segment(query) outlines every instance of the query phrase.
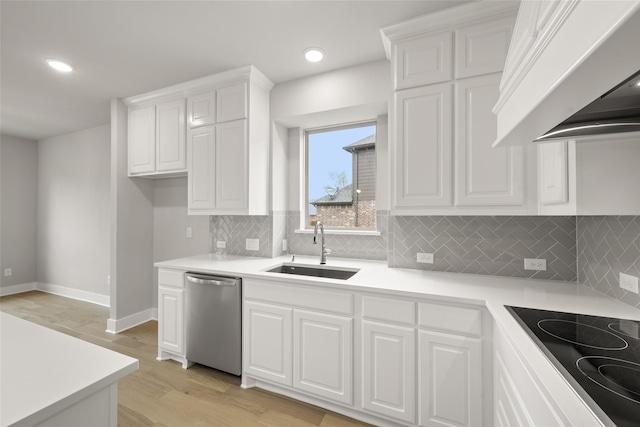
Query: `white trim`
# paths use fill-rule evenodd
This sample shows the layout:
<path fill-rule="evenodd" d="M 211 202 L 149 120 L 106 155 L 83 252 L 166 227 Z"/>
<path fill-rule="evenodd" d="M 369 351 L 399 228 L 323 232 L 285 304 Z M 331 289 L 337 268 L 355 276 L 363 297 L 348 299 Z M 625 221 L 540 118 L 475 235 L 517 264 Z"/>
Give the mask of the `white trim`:
<path fill-rule="evenodd" d="M 120 319 L 108 319 L 106 332 L 116 334 L 152 320 L 157 320 L 158 316 L 157 308 L 150 308 L 133 314 Z"/>
<path fill-rule="evenodd" d="M 107 307 L 110 307 L 110 299 L 109 295 L 99 294 L 52 284 L 39 282 L 37 285 L 37 289 L 41 291 L 61 296 L 83 301 L 88 302 Z"/>
<path fill-rule="evenodd" d="M 38 282 L 31 282 L 15 285 L 0 288 L 0 296 L 4 296 L 16 294 L 30 291 L 34 290 L 38 290 Z"/>

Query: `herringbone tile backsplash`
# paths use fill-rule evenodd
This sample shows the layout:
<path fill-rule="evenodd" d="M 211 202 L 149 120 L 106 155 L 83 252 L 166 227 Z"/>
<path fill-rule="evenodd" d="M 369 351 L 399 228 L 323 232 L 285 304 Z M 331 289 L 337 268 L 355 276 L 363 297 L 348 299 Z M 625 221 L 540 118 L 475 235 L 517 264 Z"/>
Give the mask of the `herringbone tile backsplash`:
<path fill-rule="evenodd" d="M 392 217 L 390 234 L 389 266 L 465 273 L 571 281 L 576 281 L 576 222 L 574 217 L 525 217 L 453 216 L 403 217 Z M 524 270 L 524 258 L 543 258 L 547 260 L 547 271 Z M 434 253 L 434 264 L 418 263 L 416 257 L 417 252 Z"/>
<path fill-rule="evenodd" d="M 640 296 L 620 288 L 619 283 L 619 273 L 629 274 L 637 277 L 640 276 L 640 216 L 583 216 L 578 218 L 577 224 L 578 238 L 578 280 L 588 286 L 633 306 L 640 308 Z"/>

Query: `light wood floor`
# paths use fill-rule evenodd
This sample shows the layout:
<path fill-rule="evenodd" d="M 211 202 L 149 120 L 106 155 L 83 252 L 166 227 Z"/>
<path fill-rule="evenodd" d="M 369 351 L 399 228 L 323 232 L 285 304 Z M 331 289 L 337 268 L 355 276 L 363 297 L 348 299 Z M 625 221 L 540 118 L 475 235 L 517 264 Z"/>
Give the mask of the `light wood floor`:
<path fill-rule="evenodd" d="M 120 427 L 137 426 L 171 427 L 176 426 L 255 426 L 292 427 L 300 426 L 343 427 L 368 425 L 331 412 L 259 389 L 240 389 L 240 378 L 199 365 L 183 370 L 180 364 L 172 361 L 157 362 L 157 322 L 151 321 L 116 335 L 105 332 L 109 309 L 101 306 L 36 291 L 0 297 L 0 310 L 44 326 L 138 359 L 140 369 L 119 381 L 118 414 Z"/>

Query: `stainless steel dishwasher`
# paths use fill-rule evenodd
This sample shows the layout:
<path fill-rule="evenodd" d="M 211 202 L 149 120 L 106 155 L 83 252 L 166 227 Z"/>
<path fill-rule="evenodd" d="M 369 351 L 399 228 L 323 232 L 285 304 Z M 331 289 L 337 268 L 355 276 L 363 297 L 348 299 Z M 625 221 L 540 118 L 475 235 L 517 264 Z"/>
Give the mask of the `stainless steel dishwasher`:
<path fill-rule="evenodd" d="M 241 359 L 241 279 L 237 278 L 211 276 L 196 273 L 186 273 L 186 350 L 185 354 L 187 361 L 201 364 L 236 375 L 240 375 L 242 370 Z"/>

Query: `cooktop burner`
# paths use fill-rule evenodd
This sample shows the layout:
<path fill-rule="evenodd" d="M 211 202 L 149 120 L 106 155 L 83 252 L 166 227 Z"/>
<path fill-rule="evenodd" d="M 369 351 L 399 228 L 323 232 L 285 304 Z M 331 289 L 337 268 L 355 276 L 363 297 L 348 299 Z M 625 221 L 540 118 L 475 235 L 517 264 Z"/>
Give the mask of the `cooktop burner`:
<path fill-rule="evenodd" d="M 622 427 L 640 425 L 640 321 L 619 319 L 507 306 L 509 310 L 543 351 L 549 359 L 576 389 L 584 399 L 601 418 L 609 417 L 604 424 Z"/>

